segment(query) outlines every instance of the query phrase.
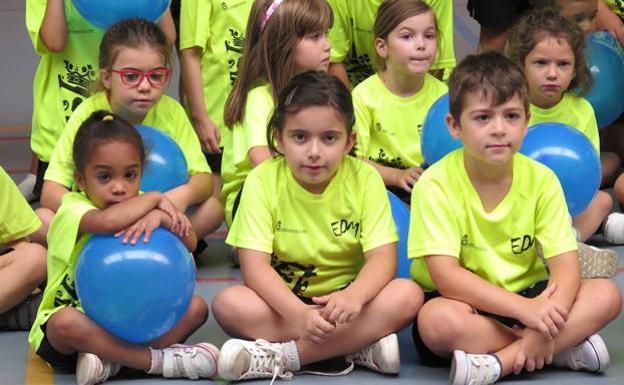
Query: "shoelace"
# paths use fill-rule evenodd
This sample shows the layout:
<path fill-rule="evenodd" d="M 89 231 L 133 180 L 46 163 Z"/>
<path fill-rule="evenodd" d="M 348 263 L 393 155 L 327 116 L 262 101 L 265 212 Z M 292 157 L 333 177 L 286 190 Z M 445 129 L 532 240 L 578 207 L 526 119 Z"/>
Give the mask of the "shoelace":
<path fill-rule="evenodd" d="M 346 358 L 347 362 L 355 363 L 372 368 L 376 368 L 377 366 L 373 361 L 373 352 L 372 354 L 373 345 L 369 345 L 358 352 L 347 355 Z"/>
<path fill-rule="evenodd" d="M 246 348 L 251 356 L 249 372 L 251 374 L 251 378 L 258 377 L 263 377 L 267 374 L 272 374 L 272 379 L 269 385 L 273 384 L 277 377 L 286 380 L 292 379 L 293 375 L 291 372 L 285 371 L 284 365 L 282 361 L 282 357 L 283 353 L 281 348 L 276 344 L 272 344 L 265 340 L 257 339 L 253 347 Z M 271 371 L 266 370 L 272 367 Z"/>
<path fill-rule="evenodd" d="M 192 359 L 198 355 L 200 349 L 196 346 L 190 345 L 183 345 L 177 344 L 173 346 L 177 349 L 173 353 L 173 357 L 175 357 L 176 363 L 175 367 L 176 376 L 179 377 L 184 376 L 193 379 L 199 379 L 199 371 L 193 363 Z M 189 357 L 189 359 L 185 360 L 185 357 Z"/>
<path fill-rule="evenodd" d="M 496 360 L 495 358 L 485 355 L 467 355 L 467 359 L 469 360 L 471 365 L 477 369 L 475 378 L 477 381 L 477 383 L 491 383 L 497 380 L 499 376 L 497 369 L 492 367 L 492 360 Z"/>

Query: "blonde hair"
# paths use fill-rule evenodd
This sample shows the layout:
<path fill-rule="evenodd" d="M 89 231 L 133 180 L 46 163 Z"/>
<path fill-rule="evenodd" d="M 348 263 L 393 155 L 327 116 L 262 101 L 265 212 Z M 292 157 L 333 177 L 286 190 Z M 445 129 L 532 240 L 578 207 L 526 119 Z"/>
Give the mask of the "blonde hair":
<path fill-rule="evenodd" d="M 294 49 L 301 38 L 310 33 L 328 30 L 333 23 L 333 13 L 326 0 L 285 0 L 276 7 L 274 6 L 271 13 L 267 12 L 275 0 L 257 0 L 253 4 L 247 26 L 244 50 L 239 68 L 239 72 L 233 88 L 226 102 L 224 114 L 225 124 L 230 128 L 244 119 L 244 112 L 248 93 L 253 88 L 268 82 L 271 88 L 273 100 L 277 100 L 280 92 L 295 74 Z"/>

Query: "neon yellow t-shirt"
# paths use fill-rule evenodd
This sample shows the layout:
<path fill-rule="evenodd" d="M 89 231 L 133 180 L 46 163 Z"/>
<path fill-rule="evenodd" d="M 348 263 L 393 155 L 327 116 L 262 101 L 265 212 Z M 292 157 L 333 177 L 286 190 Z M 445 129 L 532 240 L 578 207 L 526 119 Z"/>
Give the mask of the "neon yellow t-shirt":
<path fill-rule="evenodd" d="M 232 223 L 232 212 L 235 199 L 243 185 L 248 174 L 252 167 L 248 152 L 255 146 L 267 146 L 266 134 L 269 121 L 274 109 L 274 103 L 270 85 L 266 84 L 252 89 L 248 94 L 243 121 L 233 127 L 231 135 L 225 138 L 222 165 L 223 188 L 221 194 L 221 200 L 225 210 L 225 221 L 229 228 Z"/>
<path fill-rule="evenodd" d="M 244 38 L 247 21 L 253 0 L 184 0 L 181 5 L 180 28 L 180 49 L 197 47 L 201 48 L 201 59 L 200 63 L 202 75 L 204 99 L 208 115 L 221 130 L 222 137 L 229 134 L 229 130 L 224 125 L 223 117 L 225 102 L 231 90 L 237 75 L 239 62 L 243 51 Z"/>
<path fill-rule="evenodd" d="M 343 160 L 337 172 L 322 194 L 313 194 L 302 187 L 294 178 L 291 171 L 283 157 L 264 162 L 249 173 L 243 191 L 239 208 L 226 242 L 237 247 L 255 250 L 271 254 L 271 264 L 296 296 L 309 298 L 327 294 L 344 288 L 354 280 L 365 262 L 364 253 L 380 246 L 395 242 L 398 238 L 392 217 L 385 187 L 381 178 L 373 167 L 358 159 L 347 156 Z"/>
<path fill-rule="evenodd" d="M 47 237 L 48 246 L 47 263 L 47 283 L 35 321 L 31 329 L 28 339 L 33 348 L 36 352 L 44 336 L 42 327 L 54 313 L 65 307 L 73 307 L 83 312 L 76 290 L 74 279 L 74 274 L 78 256 L 84 245 L 89 238 L 90 234 L 79 235 L 79 226 L 83 216 L 89 211 L 97 209 L 89 199 L 82 193 L 73 192 L 64 195 L 60 206 L 50 225 Z"/>
<path fill-rule="evenodd" d="M 98 64 L 99 47 L 104 31 L 94 27 L 80 16 L 70 0 L 64 1 L 67 30 L 67 40 L 63 52 L 52 52 L 47 50 L 39 35 L 45 12 L 47 0 L 26 0 L 26 26 L 36 52 L 41 58 L 33 82 L 33 105 L 31 147 L 41 161 L 49 162 L 55 145 L 68 119 L 81 102 L 91 95 L 90 87 L 99 79 Z"/>
<path fill-rule="evenodd" d="M 549 276 L 537 254 L 535 241 L 540 242 L 546 259 L 577 249 L 577 243 L 570 224 L 569 216 L 562 189 L 555 174 L 545 166 L 521 154 L 516 154 L 513 159 L 513 180 L 509 191 L 496 208 L 489 212 L 485 212 L 480 198 L 468 176 L 464 164 L 463 149 L 458 149 L 437 162 L 424 173 L 414 187 L 411 200 L 411 216 L 408 240 L 408 257 L 414 259 L 411 268 L 412 277 L 425 290 L 436 290 L 428 272 L 423 257 L 431 255 L 449 256 L 458 258 L 461 265 L 492 284 L 513 292 L 519 292 Z"/>
<path fill-rule="evenodd" d="M 531 104 L 530 109 L 531 116 L 529 122 L 529 127 L 539 123 L 550 122 L 556 122 L 566 124 L 576 129 L 585 135 L 590 141 L 599 155 L 600 152 L 599 134 L 595 114 L 592 106 L 586 99 L 566 92 L 559 103 L 550 109 L 543 109 Z"/>
<path fill-rule="evenodd" d="M 210 169 L 200 147 L 200 143 L 182 106 L 177 101 L 164 94 L 152 107 L 144 118 L 142 124 L 156 128 L 167 134 L 177 143 L 184 154 L 188 167 L 189 175 L 200 173 L 210 173 Z M 55 148 L 47 170 L 44 179 L 54 181 L 71 189 L 74 179 L 74 167 L 72 154 L 74 138 L 80 126 L 95 110 L 112 110 L 105 92 L 99 92 L 84 101 L 69 120 Z"/>
<path fill-rule="evenodd" d="M 377 73 L 357 86 L 353 91 L 353 101 L 356 119 L 355 127 L 357 134 L 357 151 L 359 155 L 386 166 L 403 169 L 421 165 L 424 161 L 420 146 L 420 135 L 425 117 L 431 105 L 443 94 L 447 92 L 447 86 L 433 76 L 426 74 L 423 88 L 415 94 L 409 97 L 401 97 L 394 94 L 386 88 Z"/>
<path fill-rule="evenodd" d="M 346 68 L 353 87 L 375 73 L 376 53 L 373 28 L 377 10 L 384 0 L 327 0 L 334 12 L 334 24 L 329 33 L 329 39 L 331 43 L 331 62 L 343 62 Z M 438 28 L 441 32 L 438 36 L 438 48 L 437 59 L 432 65 L 431 69 L 452 69 L 456 66 L 453 38 L 453 23 L 452 4 L 451 0 L 424 0 L 431 7 L 436 15 Z"/>
<path fill-rule="evenodd" d="M 0 246 L 25 237 L 34 232 L 41 226 L 41 222 L 21 193 L 11 178 L 0 165 Z"/>
<path fill-rule="evenodd" d="M 624 18 L 624 0 L 604 0 L 605 2 L 614 13 L 622 18 L 623 16 Z"/>

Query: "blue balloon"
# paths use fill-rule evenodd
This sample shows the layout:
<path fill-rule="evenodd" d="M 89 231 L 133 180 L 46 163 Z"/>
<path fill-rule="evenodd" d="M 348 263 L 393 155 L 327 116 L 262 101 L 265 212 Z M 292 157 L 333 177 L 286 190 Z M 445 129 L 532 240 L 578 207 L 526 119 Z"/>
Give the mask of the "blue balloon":
<path fill-rule="evenodd" d="M 589 204 L 594 197 L 600 185 L 601 177 L 600 162 L 598 154 L 592 144 L 586 136 L 574 128 L 560 123 L 541 123 L 530 127 L 522 145 L 520 152 L 548 166 L 557 176 L 562 186 L 570 214 L 574 216 L 582 212 Z"/>
<path fill-rule="evenodd" d="M 441 96 L 430 108 L 424 121 L 421 136 L 421 150 L 426 163 L 431 165 L 439 160 L 450 152 L 458 148 L 462 147 L 461 141 L 453 138 L 449 132 L 446 122 L 446 117 L 449 112 L 449 98 L 448 93 Z"/>
<path fill-rule="evenodd" d="M 146 160 L 140 187 L 141 191 L 156 191 L 165 192 L 188 182 L 188 169 L 185 157 L 182 151 L 175 141 L 166 134 L 161 131 L 151 127 L 142 125 L 136 125 L 137 130 L 141 136 L 145 146 L 146 152 Z"/>
<path fill-rule="evenodd" d="M 608 31 L 599 31 L 588 36 L 587 41 L 588 48 L 587 53 L 588 64 L 594 83 L 592 90 L 586 97 L 594 109 L 599 127 L 603 128 L 613 123 L 624 111 L 624 97 L 621 96 L 624 89 L 624 54 L 616 39 Z"/>
<path fill-rule="evenodd" d="M 195 282 L 195 267 L 192 257 L 179 238 L 167 230 L 159 228 L 153 232 L 149 243 L 140 242 L 135 245 L 122 244 L 120 239 L 109 235 L 93 235 L 85 244 L 78 257 L 75 275 L 77 293 L 86 314 L 99 325 L 114 335 L 132 343 L 145 343 L 163 335 L 175 325 L 185 312 L 193 295 Z"/>
<path fill-rule="evenodd" d="M 388 191 L 388 196 L 390 203 L 392 214 L 399 237 L 397 254 L 398 260 L 397 272 L 396 276 L 400 278 L 411 278 L 410 269 L 411 262 L 407 256 L 407 244 L 410 216 L 410 211 L 408 206 L 403 201 L 390 191 Z"/>
<path fill-rule="evenodd" d="M 156 22 L 168 8 L 170 4 L 170 0 L 72 0 L 75 7 L 83 18 L 93 25 L 102 29 L 106 29 L 116 22 L 125 19 L 137 17 Z"/>

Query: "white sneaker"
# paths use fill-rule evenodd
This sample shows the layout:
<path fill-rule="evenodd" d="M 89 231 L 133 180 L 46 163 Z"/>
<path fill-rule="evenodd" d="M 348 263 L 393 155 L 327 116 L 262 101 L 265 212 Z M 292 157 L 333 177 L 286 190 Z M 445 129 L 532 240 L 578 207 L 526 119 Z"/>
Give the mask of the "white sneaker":
<path fill-rule="evenodd" d="M 241 380 L 257 378 L 272 378 L 271 385 L 277 377 L 283 379 L 290 380 L 293 376 L 292 372 L 286 371 L 285 366 L 285 360 L 282 343 L 270 343 L 261 339 L 254 341 L 249 341 L 237 339 L 230 339 L 222 346 L 220 356 L 218 362 L 218 369 L 219 377 L 226 380 Z"/>
<path fill-rule="evenodd" d="M 375 371 L 386 374 L 398 374 L 400 370 L 400 354 L 397 336 L 393 333 L 382 338 L 358 352 L 347 355 L 345 359 L 348 362 L 352 362 L 357 365 L 363 366 Z"/>
<path fill-rule="evenodd" d="M 163 349 L 162 373 L 164 377 L 171 378 L 187 378 L 195 380 L 202 378 L 210 378 L 215 376 L 217 371 L 217 363 L 219 355 L 219 350 L 213 345 L 209 343 L 199 343 L 194 345 L 175 344 Z"/>
<path fill-rule="evenodd" d="M 17 186 L 20 191 L 24 197 L 29 203 L 35 200 L 36 198 L 33 192 L 34 187 L 36 182 L 36 175 L 29 173 Z"/>
<path fill-rule="evenodd" d="M 78 385 L 92 385 L 104 382 L 110 377 L 115 375 L 120 371 L 121 367 L 119 364 L 103 361 L 96 354 L 86 353 L 79 353 L 77 358 L 76 375 Z"/>
<path fill-rule="evenodd" d="M 594 334 L 576 346 L 566 351 L 560 353 L 555 356 L 553 360 L 553 365 L 557 367 L 568 368 L 576 371 L 581 370 L 600 373 L 604 372 L 608 367 L 610 363 L 609 353 L 605 344 L 601 337 L 597 334 Z"/>
<path fill-rule="evenodd" d="M 451 385 L 486 385 L 493 384 L 499 379 L 501 371 L 501 366 L 498 360 L 495 356 L 487 354 L 468 354 L 460 350 L 455 350 L 453 360 L 451 366 L 449 380 Z"/>
<path fill-rule="evenodd" d="M 624 214 L 615 212 L 608 215 L 603 228 L 603 234 L 605 238 L 609 243 L 616 244 L 624 244 Z"/>
<path fill-rule="evenodd" d="M 578 249 L 579 262 L 581 270 L 581 277 L 585 279 L 598 278 L 609 278 L 614 276 L 617 272 L 619 261 L 619 255 L 615 250 L 607 249 L 602 249 L 582 243 L 578 243 L 579 251 Z"/>

